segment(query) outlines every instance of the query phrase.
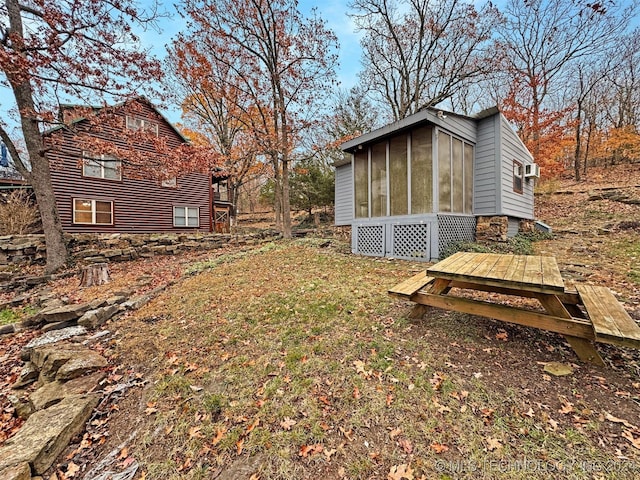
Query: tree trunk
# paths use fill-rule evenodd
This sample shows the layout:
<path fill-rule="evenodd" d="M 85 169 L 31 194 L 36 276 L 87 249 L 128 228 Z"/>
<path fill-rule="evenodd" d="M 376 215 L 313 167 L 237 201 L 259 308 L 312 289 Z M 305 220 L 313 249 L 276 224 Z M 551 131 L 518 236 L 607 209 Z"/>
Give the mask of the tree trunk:
<path fill-rule="evenodd" d="M 46 261 L 46 273 L 52 273 L 59 269 L 66 263 L 68 254 L 58 213 L 51 180 L 49 163 L 44 153 L 44 147 L 35 112 L 35 105 L 33 97 L 33 89 L 29 80 L 5 70 L 10 85 L 13 91 L 20 116 L 21 126 L 26 148 L 31 166 L 31 172 L 19 157 L 13 159 L 20 174 L 30 182 L 33 188 L 40 213 L 45 239 L 47 256 Z M 9 16 L 10 31 L 18 38 L 13 41 L 19 44 L 24 41 L 24 33 L 18 1 L 13 0 L 6 3 Z"/>
<path fill-rule="evenodd" d="M 80 283 L 80 287 L 89 287 L 109 283 L 110 279 L 108 267 L 108 263 L 96 263 L 83 268 Z"/>

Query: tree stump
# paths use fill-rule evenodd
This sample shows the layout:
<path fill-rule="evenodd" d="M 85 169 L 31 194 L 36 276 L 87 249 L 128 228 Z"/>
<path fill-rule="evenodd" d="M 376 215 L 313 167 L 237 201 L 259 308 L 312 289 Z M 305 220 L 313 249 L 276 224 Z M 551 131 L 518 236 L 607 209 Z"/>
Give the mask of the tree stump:
<path fill-rule="evenodd" d="M 80 287 L 89 287 L 108 283 L 110 280 L 109 272 L 107 263 L 96 263 L 83 268 L 80 283 Z"/>

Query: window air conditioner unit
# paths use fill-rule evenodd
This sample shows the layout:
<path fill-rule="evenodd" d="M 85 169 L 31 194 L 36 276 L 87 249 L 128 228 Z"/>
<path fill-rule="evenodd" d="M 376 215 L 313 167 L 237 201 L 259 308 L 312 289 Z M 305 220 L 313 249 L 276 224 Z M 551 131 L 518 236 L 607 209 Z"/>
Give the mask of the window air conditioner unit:
<path fill-rule="evenodd" d="M 538 164 L 532 163 L 534 164 L 526 164 L 525 167 L 525 177 L 528 178 L 533 178 L 531 177 L 539 178 L 540 176 L 540 167 Z"/>

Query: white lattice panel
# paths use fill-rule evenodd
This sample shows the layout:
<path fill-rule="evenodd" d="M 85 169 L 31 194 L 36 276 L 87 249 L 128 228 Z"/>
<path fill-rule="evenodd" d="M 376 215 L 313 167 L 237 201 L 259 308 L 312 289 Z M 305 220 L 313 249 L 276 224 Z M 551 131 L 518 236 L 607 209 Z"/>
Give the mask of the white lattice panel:
<path fill-rule="evenodd" d="M 392 243 L 393 247 L 392 256 L 398 258 L 417 260 L 430 260 L 430 226 L 426 223 L 420 224 L 402 224 L 392 225 Z"/>
<path fill-rule="evenodd" d="M 384 256 L 385 252 L 384 247 L 384 237 L 385 239 L 384 225 L 359 225 L 357 228 L 357 236 L 356 253 L 364 255 Z"/>

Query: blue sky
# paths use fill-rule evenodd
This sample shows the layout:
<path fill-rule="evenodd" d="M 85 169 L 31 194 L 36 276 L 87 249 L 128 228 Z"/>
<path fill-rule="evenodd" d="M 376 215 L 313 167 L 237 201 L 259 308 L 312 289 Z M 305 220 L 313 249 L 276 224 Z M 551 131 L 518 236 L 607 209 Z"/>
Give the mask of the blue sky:
<path fill-rule="evenodd" d="M 347 14 L 348 9 L 345 0 L 328 0 L 321 2 L 314 0 L 304 0 L 299 2 L 299 10 L 307 17 L 314 7 L 317 11 L 318 15 L 325 20 L 337 36 L 340 47 L 337 74 L 341 88 L 347 89 L 355 85 L 360 67 L 361 50 L 359 41 L 360 37 L 351 19 Z M 162 58 L 166 55 L 165 46 L 182 30 L 186 28 L 186 21 L 176 12 L 174 3 L 163 6 L 172 18 L 163 19 L 158 23 L 161 33 L 151 29 L 143 32 L 137 32 L 144 47 L 149 48 L 155 56 Z M 180 122 L 180 113 L 177 105 L 173 106 L 169 105 L 163 112 L 172 123 Z M 145 4 L 144 0 L 140 3 Z"/>

